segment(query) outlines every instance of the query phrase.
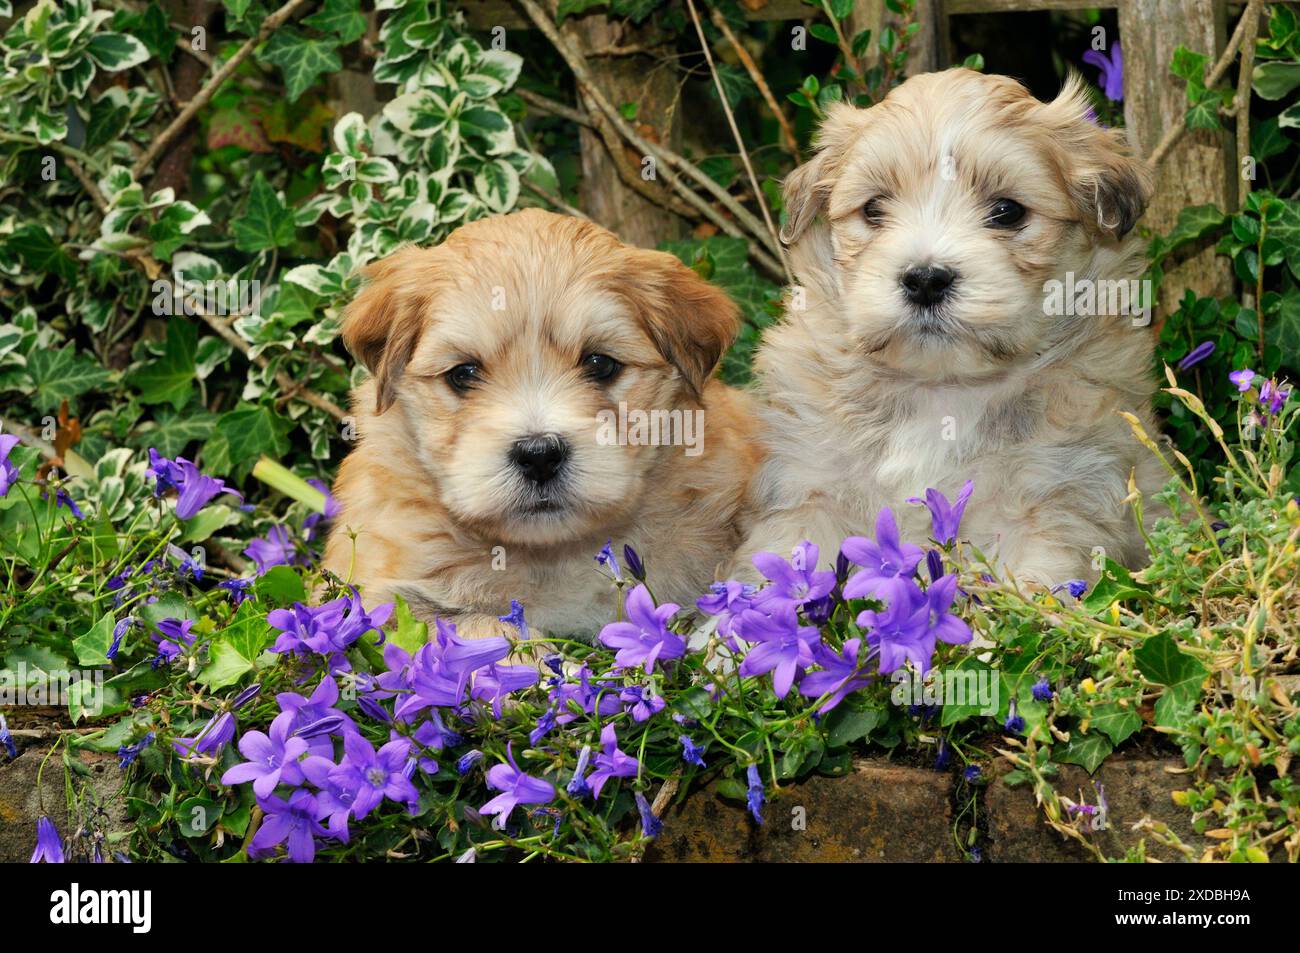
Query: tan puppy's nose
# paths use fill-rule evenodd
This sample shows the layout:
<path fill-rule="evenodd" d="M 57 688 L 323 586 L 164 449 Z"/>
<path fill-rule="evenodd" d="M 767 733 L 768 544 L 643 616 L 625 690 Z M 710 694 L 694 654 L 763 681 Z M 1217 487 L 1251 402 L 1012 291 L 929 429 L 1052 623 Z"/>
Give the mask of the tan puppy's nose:
<path fill-rule="evenodd" d="M 930 307 L 939 303 L 948 295 L 956 277 L 955 272 L 940 265 L 910 266 L 900 278 L 900 282 L 909 301 L 919 306 Z"/>
<path fill-rule="evenodd" d="M 553 434 L 536 434 L 524 438 L 514 443 L 509 453 L 510 459 L 520 470 L 528 480 L 540 486 L 546 484 L 556 476 L 568 455 L 569 447 L 565 441 Z"/>

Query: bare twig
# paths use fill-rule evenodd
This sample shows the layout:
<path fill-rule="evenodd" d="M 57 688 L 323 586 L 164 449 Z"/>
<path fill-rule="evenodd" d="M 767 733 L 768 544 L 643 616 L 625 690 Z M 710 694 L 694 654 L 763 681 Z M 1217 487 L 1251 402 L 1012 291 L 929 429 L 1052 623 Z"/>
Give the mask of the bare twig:
<path fill-rule="evenodd" d="M 531 182 L 525 180 L 522 184 L 528 189 L 553 207 L 570 216 L 590 221 L 590 217 L 580 210 L 564 202 L 562 198 L 547 191 Z"/>
<path fill-rule="evenodd" d="M 187 40 L 182 37 L 178 37 L 175 42 L 176 48 L 186 53 L 202 64 L 210 71 L 217 68 L 217 63 L 211 55 L 202 50 L 195 49 L 192 42 Z M 250 88 L 259 91 L 267 91 L 273 89 L 272 85 L 256 77 L 246 76 L 240 80 Z"/>
<path fill-rule="evenodd" d="M 797 162 L 801 160 L 796 137 L 788 118 L 781 108 L 764 76 L 749 52 L 734 34 L 721 11 L 716 7 L 711 10 L 711 19 L 716 28 L 723 34 L 760 92 L 766 104 L 780 126 L 787 150 Z"/>
<path fill-rule="evenodd" d="M 216 72 L 190 100 L 177 116 L 149 146 L 132 167 L 132 176 L 138 179 L 160 154 L 210 100 L 220 87 L 235 71 L 244 60 L 300 7 L 307 0 L 290 0 L 263 21 L 256 35 L 245 42 Z"/>
<path fill-rule="evenodd" d="M 711 49 L 703 29 L 694 0 L 687 0 L 688 8 L 715 85 L 716 90 L 743 164 L 748 176 L 767 229 L 775 246 L 781 251 L 781 259 L 787 282 L 793 284 L 794 280 L 764 195 L 760 187 L 745 145 L 736 123 L 713 58 Z"/>
<path fill-rule="evenodd" d="M 588 115 L 582 111 L 556 101 L 527 89 L 517 88 L 513 91 L 527 103 L 541 110 L 562 118 L 567 119 L 577 124 L 590 127 L 592 123 Z"/>
<path fill-rule="evenodd" d="M 591 101 L 623 138 L 643 154 L 654 157 L 662 169 L 665 179 L 721 229 L 737 237 L 748 237 L 758 242 L 761 247 L 754 250 L 755 259 L 778 276 L 784 272 L 777 259 L 780 253 L 761 221 L 699 168 L 669 148 L 650 142 L 636 132 L 607 100 L 594 80 L 583 59 L 560 34 L 551 18 L 535 0 L 518 0 L 520 6 L 538 29 L 560 54 Z M 749 232 L 747 236 L 692 190 L 679 180 L 678 171 L 692 180 L 724 207 Z"/>
<path fill-rule="evenodd" d="M 1253 11 L 1256 22 L 1263 0 L 1249 0 L 1249 5 L 1237 25 L 1227 46 L 1206 77 L 1205 84 L 1207 90 L 1215 87 L 1223 78 L 1242 45 Z M 1186 130 L 1186 113 L 1184 112 L 1177 117 L 1148 158 L 1149 165 L 1155 166 L 1164 160 Z"/>
<path fill-rule="evenodd" d="M 1245 174 L 1245 164 L 1250 152 L 1250 119 L 1249 108 L 1252 84 L 1252 77 L 1260 19 L 1262 13 L 1260 0 L 1253 0 L 1242 13 L 1242 22 L 1246 25 L 1242 41 L 1237 89 L 1234 101 L 1236 124 L 1237 167 L 1236 172 L 1239 183 L 1239 193 L 1238 209 L 1243 208 L 1252 187 L 1252 182 Z M 1263 311 L 1262 307 L 1259 313 L 1262 321 Z"/>

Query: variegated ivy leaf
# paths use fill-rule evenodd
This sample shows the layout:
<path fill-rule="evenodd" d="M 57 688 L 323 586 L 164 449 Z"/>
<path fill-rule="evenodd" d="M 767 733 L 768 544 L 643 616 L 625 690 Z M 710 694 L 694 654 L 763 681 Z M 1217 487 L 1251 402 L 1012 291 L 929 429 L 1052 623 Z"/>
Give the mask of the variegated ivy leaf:
<path fill-rule="evenodd" d="M 344 212 L 346 203 L 339 196 L 328 193 L 323 193 L 316 196 L 294 209 L 294 218 L 296 227 L 308 227 L 314 225 L 320 218 L 323 213 L 329 212 L 336 217 L 340 217 Z"/>
<path fill-rule="evenodd" d="M 500 84 L 502 89 L 512 88 L 518 79 L 523 65 L 523 58 L 517 54 L 503 50 L 482 50 L 475 58 L 473 72 L 493 77 Z"/>
<path fill-rule="evenodd" d="M 508 118 L 496 106 L 476 105 L 460 111 L 457 118 L 461 136 L 472 144 L 480 147 L 489 156 L 500 155 L 517 147 L 513 128 Z"/>
<path fill-rule="evenodd" d="M 420 137 L 429 137 L 445 128 L 450 121 L 458 104 L 454 99 L 451 104 L 438 92 L 428 89 L 399 96 L 384 106 L 383 114 L 397 129 L 409 135 Z"/>
<path fill-rule="evenodd" d="M 418 201 L 410 204 L 398 219 L 397 231 L 401 241 L 423 242 L 431 235 L 439 220 L 439 214 L 437 206 L 430 202 Z"/>
<path fill-rule="evenodd" d="M 193 279 L 206 282 L 217 279 L 221 272 L 221 266 L 217 261 L 205 255 L 190 251 L 179 251 L 172 257 L 172 266 L 174 274 L 183 275 L 186 280 Z"/>
<path fill-rule="evenodd" d="M 359 159 L 367 152 L 371 150 L 371 137 L 364 118 L 358 112 L 352 112 L 341 117 L 335 125 L 332 136 L 335 147 L 339 153 Z"/>
<path fill-rule="evenodd" d="M 143 63 L 149 59 L 149 52 L 143 43 L 134 37 L 119 33 L 99 33 L 91 38 L 86 48 L 88 54 L 100 68 L 110 72 L 121 71 Z"/>
<path fill-rule="evenodd" d="M 489 209 L 495 212 L 505 212 L 513 208 L 518 199 L 520 188 L 520 179 L 518 171 L 508 162 L 503 159 L 496 159 L 482 166 L 474 177 L 474 188 L 477 195 Z"/>
<path fill-rule="evenodd" d="M 328 266 L 312 264 L 301 265 L 288 271 L 284 276 L 284 281 L 304 288 L 322 297 L 331 298 L 341 294 L 344 289 L 344 277 L 347 271 L 340 268 L 340 264 L 346 265 L 350 261 L 347 254 L 337 256 Z"/>
<path fill-rule="evenodd" d="M 399 178 L 398 170 L 390 160 L 380 157 L 370 157 L 357 163 L 356 170 L 356 177 L 358 181 L 375 184 L 384 184 L 397 182 Z"/>

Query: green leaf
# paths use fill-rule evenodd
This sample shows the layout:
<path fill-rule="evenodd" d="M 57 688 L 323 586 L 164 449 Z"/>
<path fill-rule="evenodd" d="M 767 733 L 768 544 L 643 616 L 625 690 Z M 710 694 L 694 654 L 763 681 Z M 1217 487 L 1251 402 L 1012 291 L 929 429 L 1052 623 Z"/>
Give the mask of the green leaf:
<path fill-rule="evenodd" d="M 35 224 L 26 224 L 15 229 L 5 243 L 6 249 L 20 258 L 28 270 L 43 273 L 52 273 L 65 281 L 72 281 L 76 274 L 76 263 L 51 236 L 43 226 Z"/>
<path fill-rule="evenodd" d="M 520 178 L 518 173 L 510 163 L 503 159 L 496 159 L 486 163 L 479 168 L 474 177 L 475 192 L 488 208 L 495 212 L 507 212 L 513 208 L 518 199 L 520 188 Z"/>
<path fill-rule="evenodd" d="M 1252 87 L 1255 93 L 1265 100 L 1280 100 L 1300 85 L 1300 62 L 1288 61 L 1269 61 L 1256 64 L 1252 76 Z"/>
<path fill-rule="evenodd" d="M 95 34 L 86 47 L 86 51 L 94 62 L 103 69 L 110 72 L 121 71 L 146 62 L 149 58 L 149 50 L 139 39 L 124 34 L 103 32 Z"/>
<path fill-rule="evenodd" d="M 169 403 L 177 412 L 187 404 L 193 392 L 193 385 L 196 378 L 196 357 L 198 342 L 197 326 L 184 318 L 174 317 L 168 323 L 164 354 L 157 358 L 147 358 L 143 367 L 128 376 L 127 381 L 140 389 L 140 400 L 146 404 Z"/>
<path fill-rule="evenodd" d="M 292 27 L 284 26 L 279 28 L 265 45 L 258 57 L 261 61 L 279 67 L 284 78 L 288 100 L 294 101 L 315 82 L 320 75 L 341 70 L 342 63 L 336 51 L 340 44 L 338 40 L 308 37 Z"/>
<path fill-rule="evenodd" d="M 1091 775 L 1113 749 L 1113 745 L 1103 733 L 1096 731 L 1083 734 L 1076 731 L 1069 742 L 1062 746 L 1058 745 L 1053 747 L 1052 752 L 1053 759 L 1059 763 L 1069 763 L 1081 766 Z"/>
<path fill-rule="evenodd" d="M 361 13 L 359 0 L 326 0 L 321 10 L 305 18 L 302 22 L 321 31 L 336 34 L 342 44 L 351 43 L 363 36 L 366 29 L 366 17 Z"/>
<path fill-rule="evenodd" d="M 1142 722 L 1140 717 L 1131 707 L 1126 708 L 1116 704 L 1108 704 L 1095 707 L 1091 719 L 1091 729 L 1104 733 L 1116 747 L 1130 736 L 1141 728 Z"/>
<path fill-rule="evenodd" d="M 91 358 L 77 353 L 74 345 L 70 344 L 59 350 L 38 348 L 28 355 L 27 366 L 28 372 L 35 384 L 34 403 L 38 411 L 56 411 L 62 400 L 71 400 L 79 395 L 108 381 L 112 375 Z"/>
<path fill-rule="evenodd" d="M 195 796 L 182 801 L 176 811 L 177 826 L 185 837 L 198 837 L 206 833 L 221 817 L 224 810 L 223 802 L 200 796 Z"/>
<path fill-rule="evenodd" d="M 273 567 L 256 579 L 254 585 L 254 591 L 259 601 L 275 608 L 281 608 L 306 599 L 306 591 L 304 582 L 298 572 L 288 566 L 281 565 Z"/>
<path fill-rule="evenodd" d="M 410 653 L 413 654 L 428 643 L 428 623 L 415 619 L 406 601 L 399 594 L 395 599 L 395 617 L 397 624 L 395 630 L 389 633 L 388 639 Z"/>
<path fill-rule="evenodd" d="M 1098 581 L 1082 601 L 1083 607 L 1094 614 L 1108 608 L 1115 602 L 1138 598 L 1148 598 L 1150 594 L 1134 581 L 1129 570 L 1110 559 L 1106 559 L 1102 572 Z"/>
<path fill-rule="evenodd" d="M 254 180 L 244 214 L 234 219 L 230 225 L 237 249 L 250 252 L 288 246 L 295 240 L 295 224 L 293 214 L 266 180 L 262 173 L 258 172 Z"/>
<path fill-rule="evenodd" d="M 866 738 L 886 720 L 886 713 L 876 709 L 867 709 L 859 710 L 850 708 L 846 705 L 840 705 L 829 714 L 826 721 L 827 743 L 832 747 L 841 747 Z"/>
<path fill-rule="evenodd" d="M 110 663 L 106 653 L 111 646 L 115 621 L 111 612 L 101 617 L 90 630 L 73 640 L 72 644 L 78 663 L 88 667 L 99 667 Z"/>
<path fill-rule="evenodd" d="M 292 421 L 274 413 L 270 408 L 260 405 L 243 405 L 222 415 L 216 425 L 214 435 L 226 439 L 229 458 L 242 470 L 251 469 L 260 455 L 266 453 L 277 458 L 288 452 L 289 446 L 286 435 L 293 425 Z"/>
<path fill-rule="evenodd" d="M 247 672 L 254 670 L 257 658 L 272 644 L 272 629 L 267 622 L 263 610 L 252 600 L 241 604 L 230 624 L 213 636 L 209 650 L 209 663 L 198 676 L 198 680 L 214 690 L 236 684 Z"/>
<path fill-rule="evenodd" d="M 1149 681 L 1167 686 L 1195 679 L 1203 679 L 1207 671 L 1200 661 L 1180 650 L 1174 638 L 1166 631 L 1147 639 L 1134 653 L 1134 658 L 1139 670 Z"/>

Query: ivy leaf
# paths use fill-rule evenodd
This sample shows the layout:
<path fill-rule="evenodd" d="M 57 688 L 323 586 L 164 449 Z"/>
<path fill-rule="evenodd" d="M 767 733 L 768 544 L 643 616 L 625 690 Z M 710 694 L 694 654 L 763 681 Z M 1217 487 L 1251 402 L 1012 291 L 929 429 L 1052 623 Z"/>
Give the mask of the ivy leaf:
<path fill-rule="evenodd" d="M 1192 656 L 1181 651 L 1174 639 L 1167 631 L 1149 638 L 1134 652 L 1134 659 L 1139 670 L 1149 681 L 1167 686 L 1194 680 L 1203 679 L 1207 672 L 1202 663 Z"/>
<path fill-rule="evenodd" d="M 258 251 L 270 248 L 285 247 L 293 242 L 296 228 L 293 214 L 268 183 L 260 171 L 255 177 L 244 214 L 232 221 L 231 228 L 237 248 L 244 251 Z"/>
<path fill-rule="evenodd" d="M 1265 100 L 1275 100 L 1282 99 L 1300 84 L 1300 62 L 1270 61 L 1256 64 L 1252 76 L 1252 87 L 1255 93 Z"/>
<path fill-rule="evenodd" d="M 841 747 L 866 738 L 882 723 L 886 720 L 886 714 L 878 709 L 856 710 L 841 704 L 827 718 L 827 743 L 832 747 Z"/>
<path fill-rule="evenodd" d="M 306 590 L 301 576 L 294 570 L 287 566 L 281 565 L 273 567 L 256 579 L 254 589 L 259 602 L 278 608 L 286 607 L 295 602 L 303 601 L 306 597 Z"/>
<path fill-rule="evenodd" d="M 360 38 L 366 31 L 366 18 L 360 11 L 359 0 L 325 0 L 323 8 L 302 21 L 306 25 L 311 26 L 323 32 L 336 34 L 342 44 L 348 44 Z"/>
<path fill-rule="evenodd" d="M 1115 602 L 1131 599 L 1149 597 L 1149 593 L 1134 581 L 1129 570 L 1110 559 L 1106 559 L 1104 567 L 1097 583 L 1084 599 L 1082 605 L 1089 611 L 1095 613 L 1108 608 Z"/>
<path fill-rule="evenodd" d="M 395 597 L 395 612 L 396 628 L 388 636 L 389 640 L 404 649 L 409 653 L 413 654 L 428 642 L 428 624 L 415 619 L 406 601 L 400 595 Z"/>
<path fill-rule="evenodd" d="M 1059 763 L 1066 763 L 1080 765 L 1091 775 L 1113 749 L 1113 745 L 1101 731 L 1094 731 L 1086 734 L 1075 732 L 1070 741 L 1063 746 L 1053 746 L 1053 759 Z"/>
<path fill-rule="evenodd" d="M 489 209 L 495 212 L 506 212 L 513 208 L 518 199 L 520 188 L 520 178 L 516 169 L 505 159 L 495 159 L 483 165 L 474 176 L 474 188 L 477 195 Z"/>
<path fill-rule="evenodd" d="M 203 442 L 211 437 L 217 419 L 216 415 L 199 406 L 192 406 L 177 412 L 168 407 L 159 408 L 154 413 L 153 426 L 141 428 L 130 440 L 131 445 L 142 450 L 152 447 L 165 457 L 179 456 L 192 442 Z"/>
<path fill-rule="evenodd" d="M 110 72 L 121 71 L 146 62 L 150 56 L 149 50 L 140 40 L 125 34 L 104 32 L 95 34 L 87 44 L 86 52 L 99 67 Z"/>
<path fill-rule="evenodd" d="M 42 225 L 28 224 L 15 229 L 6 242 L 7 250 L 17 255 L 28 269 L 35 272 L 52 273 L 64 281 L 72 281 L 76 274 L 76 263 L 51 236 Z"/>
<path fill-rule="evenodd" d="M 34 402 L 38 411 L 55 411 L 63 400 L 69 400 L 109 380 L 113 375 L 92 359 L 77 352 L 74 345 L 70 344 L 59 350 L 37 348 L 27 357 L 27 370 L 35 385 L 35 395 Z"/>
<path fill-rule="evenodd" d="M 1094 709 L 1091 720 L 1091 730 L 1102 731 L 1116 747 L 1138 730 L 1142 723 L 1138 714 L 1130 708 L 1126 708 L 1116 704 L 1105 704 Z"/>
<path fill-rule="evenodd" d="M 125 10 L 120 10 L 115 14 L 112 24 L 114 28 L 122 30 L 141 41 L 152 56 L 158 58 L 164 63 L 169 63 L 176 51 L 176 39 L 180 36 L 179 32 L 171 28 L 166 15 L 155 0 L 143 11 L 135 15 Z"/>
<path fill-rule="evenodd" d="M 164 354 L 160 357 L 147 359 L 144 366 L 127 377 L 128 382 L 140 389 L 140 400 L 145 403 L 169 403 L 178 412 L 190 399 L 196 374 L 197 328 L 190 322 L 182 318 L 172 318 L 168 324 Z"/>
<path fill-rule="evenodd" d="M 111 612 L 101 617 L 90 630 L 73 640 L 72 645 L 79 664 L 89 667 L 98 667 L 110 664 L 106 654 L 111 645 L 115 620 Z"/>
<path fill-rule="evenodd" d="M 315 82 L 320 75 L 341 70 L 342 63 L 336 51 L 340 44 L 337 39 L 316 38 L 308 37 L 292 27 L 282 27 L 274 33 L 259 55 L 260 61 L 279 67 L 284 78 L 288 100 L 294 101 Z"/>
<path fill-rule="evenodd" d="M 209 663 L 197 677 L 213 691 L 235 684 L 248 672 L 254 670 L 257 658 L 272 644 L 272 628 L 266 621 L 264 612 L 252 600 L 242 603 L 229 625 L 213 636 L 209 650 Z"/>
<path fill-rule="evenodd" d="M 294 426 L 292 422 L 275 414 L 267 407 L 258 405 L 243 405 L 222 415 L 215 427 L 214 438 L 223 438 L 230 468 L 248 471 L 260 455 L 266 453 L 277 458 L 288 452 L 289 446 L 285 433 Z"/>

